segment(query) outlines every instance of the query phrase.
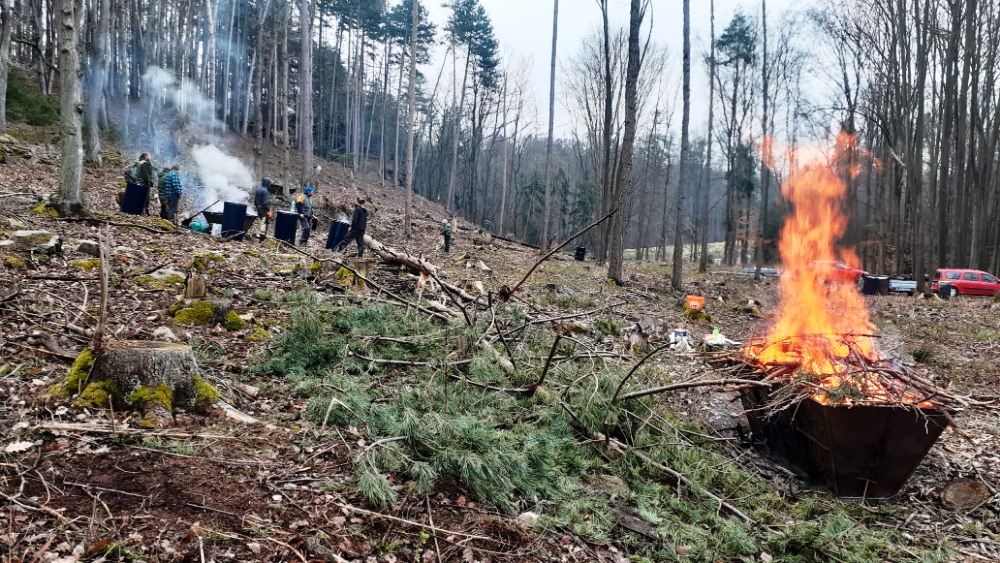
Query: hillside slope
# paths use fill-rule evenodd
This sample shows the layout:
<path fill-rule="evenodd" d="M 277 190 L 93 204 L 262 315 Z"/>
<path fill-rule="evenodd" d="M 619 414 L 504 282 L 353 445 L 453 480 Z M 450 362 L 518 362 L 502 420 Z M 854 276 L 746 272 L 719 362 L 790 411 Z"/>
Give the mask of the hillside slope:
<path fill-rule="evenodd" d="M 109 150 L 105 167 L 85 171 L 92 214 L 82 218 L 54 218 L 39 202 L 56 188 L 58 157 L 50 130 L 19 127 L 11 131 L 23 155 L 0 165 L 0 239 L 12 241 L 16 230 L 42 230 L 59 236 L 61 250 L 0 243 L 0 404 L 5 452 L 0 463 L 0 543 L 12 560 L 289 561 L 872 561 L 1000 559 L 997 491 L 978 506 L 956 511 L 937 500 L 941 490 L 957 477 L 998 484 L 998 412 L 986 410 L 961 416 L 971 442 L 949 431 L 896 499 L 875 504 L 837 501 L 740 444 L 733 392 L 684 391 L 623 403 L 610 400 L 626 376 L 625 392 L 714 375 L 696 358 L 667 349 L 640 365 L 636 363 L 680 326 L 699 338 L 717 326 L 734 341 L 749 338 L 778 303 L 775 285 L 721 272 L 689 277 L 687 289 L 706 298 L 711 318 L 685 315 L 661 264 L 630 263 L 626 288 L 606 284 L 602 265 L 557 256 L 539 267 L 509 304 L 497 297 L 502 285 L 513 286 L 539 257 L 534 250 L 487 236 L 459 221 L 452 254 L 441 252 L 438 225 L 445 214 L 439 205 L 415 197 L 415 238 L 403 238 L 401 191 L 326 161 L 317 184 L 326 217 L 346 213 L 358 194 L 372 199 L 371 236 L 434 266 L 438 280 L 472 294 L 471 302 L 434 280 L 380 260 L 345 265 L 367 269 L 367 283 L 357 284 L 319 237 L 300 252 L 271 242 L 229 242 L 115 211 L 116 178 L 131 159 Z M 101 318 L 99 266 L 86 243 L 106 239 L 111 270 L 105 333 L 107 340 L 175 340 L 192 346 L 202 374 L 245 418 L 228 418 L 220 405 L 203 412 L 176 408 L 167 424 L 145 429 L 140 413 L 79 396 L 53 397 L 47 390 L 64 380 Z M 946 303 L 900 299 L 869 302 L 888 348 L 965 392 L 995 397 L 997 307 L 982 299 Z M 182 301 L 184 278 L 192 273 L 206 277 L 210 301 L 235 313 L 219 319 L 177 315 L 195 304 Z M 280 170 L 283 154 L 269 147 L 264 170 Z M 247 158 L 246 144 L 231 138 L 227 150 Z M 687 476 L 682 484 L 662 467 Z"/>

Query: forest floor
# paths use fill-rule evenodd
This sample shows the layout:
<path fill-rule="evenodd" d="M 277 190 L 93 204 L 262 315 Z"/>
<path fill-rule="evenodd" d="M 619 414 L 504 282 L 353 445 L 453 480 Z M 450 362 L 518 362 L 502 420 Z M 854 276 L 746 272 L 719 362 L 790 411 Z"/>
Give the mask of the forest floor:
<path fill-rule="evenodd" d="M 0 165 L 0 242 L 19 230 L 45 230 L 61 237 L 61 251 L 48 254 L 3 245 L 0 273 L 0 546 L 3 561 L 674 561 L 1000 561 L 1000 406 L 973 408 L 955 417 L 967 437 L 948 428 L 897 497 L 886 500 L 842 500 L 816 488 L 742 442 L 744 421 L 735 393 L 704 389 L 658 394 L 623 406 L 610 400 L 618 384 L 649 348 L 659 346 L 675 327 L 686 327 L 698 340 L 715 327 L 737 342 L 762 332 L 778 305 L 777 284 L 726 271 L 686 272 L 683 294 L 671 292 L 668 264 L 628 262 L 625 287 L 606 284 L 602 265 L 561 254 L 542 264 L 509 304 L 495 300 L 501 285 L 513 285 L 539 258 L 537 251 L 490 237 L 460 220 L 450 254 L 441 252 L 438 228 L 444 210 L 416 197 L 415 237 L 403 238 L 401 192 L 328 161 L 317 184 L 325 217 L 347 214 L 357 194 L 371 198 L 370 236 L 438 266 L 438 277 L 473 292 L 477 281 L 492 295 L 488 304 L 470 305 L 448 323 L 435 320 L 387 294 L 453 311 L 459 307 L 427 281 L 371 261 L 367 275 L 379 288 L 344 284 L 344 273 L 312 258 L 331 259 L 318 232 L 304 254 L 270 242 L 229 242 L 115 211 L 116 176 L 130 159 L 108 150 L 104 167 L 85 170 L 90 215 L 82 219 L 54 217 L 37 206 L 56 189 L 59 159 L 52 129 L 14 127 L 10 133 L 29 154 Z M 53 399 L 46 390 L 64 379 L 98 321 L 100 285 L 93 255 L 80 251 L 79 240 L 107 239 L 112 269 L 106 332 L 108 340 L 176 339 L 193 347 L 201 369 L 226 401 L 258 422 L 239 422 L 219 413 L 174 412 L 173 425 L 144 430 L 134 412 L 75 406 L 75 398 Z M 884 350 L 948 389 L 987 401 L 1000 399 L 1000 304 L 985 298 L 932 299 L 879 297 L 867 299 Z M 230 302 L 243 326 L 178 324 L 173 317 L 188 271 L 205 274 L 212 297 Z M 704 377 L 708 369 L 698 358 L 665 350 L 635 371 L 624 392 Z M 961 478 L 987 491 L 975 505 L 959 507 L 942 501 L 942 491 Z M 711 319 L 687 320 L 680 302 L 685 294 L 704 295 Z M 265 169 L 279 169 L 282 155 L 269 149 Z M 246 156 L 246 147 L 234 139 L 232 151 Z"/>

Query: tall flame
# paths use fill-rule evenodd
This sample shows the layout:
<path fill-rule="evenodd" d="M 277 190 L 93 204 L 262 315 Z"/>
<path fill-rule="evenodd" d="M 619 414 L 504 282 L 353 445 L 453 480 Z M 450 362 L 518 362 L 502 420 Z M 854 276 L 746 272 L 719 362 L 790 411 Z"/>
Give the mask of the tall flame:
<path fill-rule="evenodd" d="M 847 189 L 841 173 L 850 174 L 855 172 L 838 161 L 853 148 L 853 138 L 842 134 L 838 139 L 833 156 L 814 158 L 807 162 L 799 160 L 782 186 L 782 193 L 793 208 L 783 227 L 778 245 L 784 268 L 780 283 L 781 299 L 780 316 L 765 338 L 752 343 L 742 351 L 764 365 L 791 366 L 800 380 L 810 379 L 825 390 L 832 391 L 846 384 L 869 400 L 905 400 L 912 403 L 912 398 L 885 388 L 877 376 L 867 374 L 865 367 L 881 360 L 873 339 L 875 328 L 870 320 L 867 308 L 854 283 L 834 279 L 831 263 L 838 261 L 855 268 L 861 262 L 851 249 L 838 249 L 837 244 L 848 226 L 841 205 Z M 830 393 L 819 391 L 812 397 L 821 402 L 831 402 Z"/>

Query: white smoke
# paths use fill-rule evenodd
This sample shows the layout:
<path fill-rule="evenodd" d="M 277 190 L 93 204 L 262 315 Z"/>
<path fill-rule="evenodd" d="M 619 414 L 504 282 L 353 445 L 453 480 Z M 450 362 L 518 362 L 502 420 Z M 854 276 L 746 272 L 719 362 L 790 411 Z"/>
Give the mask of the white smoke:
<path fill-rule="evenodd" d="M 207 206 L 220 199 L 224 202 L 247 204 L 250 190 L 254 183 L 253 176 L 249 168 L 237 158 L 229 155 L 214 145 L 201 145 L 194 148 L 191 153 L 200 182 L 204 187 L 199 196 L 201 206 Z"/>

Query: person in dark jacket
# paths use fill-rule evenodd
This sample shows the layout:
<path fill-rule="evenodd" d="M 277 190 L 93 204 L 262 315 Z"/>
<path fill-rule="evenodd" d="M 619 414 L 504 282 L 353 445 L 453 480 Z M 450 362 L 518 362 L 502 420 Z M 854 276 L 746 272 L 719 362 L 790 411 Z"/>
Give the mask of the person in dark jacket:
<path fill-rule="evenodd" d="M 183 186 L 178 172 L 180 167 L 174 164 L 165 176 L 164 181 L 164 193 L 166 200 L 166 209 L 167 215 L 166 219 L 172 222 L 176 221 L 176 215 L 178 210 L 179 202 L 183 192 Z"/>
<path fill-rule="evenodd" d="M 299 226 L 301 232 L 299 246 L 306 246 L 310 236 L 314 212 L 311 198 L 314 191 L 313 186 L 307 186 L 302 195 L 298 196 L 295 201 L 295 209 L 298 214 Z"/>
<path fill-rule="evenodd" d="M 263 178 L 260 185 L 254 192 L 254 206 L 256 210 L 258 218 L 255 227 L 258 231 L 258 239 L 262 242 L 266 239 L 268 227 L 272 216 L 271 212 L 270 193 L 269 189 L 272 183 L 271 178 Z"/>
<path fill-rule="evenodd" d="M 170 166 L 164 166 L 158 179 L 157 186 L 157 192 L 160 208 L 160 218 L 164 219 L 168 218 L 167 198 L 165 189 L 166 187 L 166 176 L 170 171 Z"/>
<path fill-rule="evenodd" d="M 139 159 L 136 163 L 136 175 L 135 180 L 139 185 L 147 187 L 150 191 L 147 194 L 144 206 L 145 214 L 149 216 L 149 209 L 152 191 L 157 184 L 157 176 L 152 164 L 150 154 L 145 152 L 140 155 Z"/>
<path fill-rule="evenodd" d="M 442 227 L 440 232 L 443 237 L 444 243 L 444 252 L 449 253 L 452 234 L 452 228 L 451 224 L 448 219 L 444 219 L 442 225 Z"/>
<path fill-rule="evenodd" d="M 366 199 L 359 197 L 356 204 L 352 218 L 351 225 L 348 230 L 348 233 L 338 250 L 345 251 L 346 247 L 352 240 L 356 242 L 358 250 L 358 258 L 363 257 L 364 251 L 364 238 L 367 226 L 368 218 L 368 212 L 364 205 Z"/>

